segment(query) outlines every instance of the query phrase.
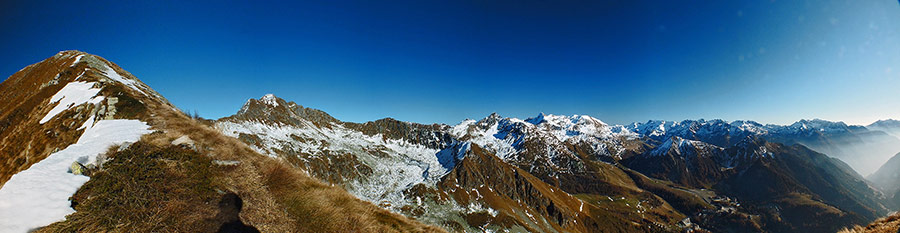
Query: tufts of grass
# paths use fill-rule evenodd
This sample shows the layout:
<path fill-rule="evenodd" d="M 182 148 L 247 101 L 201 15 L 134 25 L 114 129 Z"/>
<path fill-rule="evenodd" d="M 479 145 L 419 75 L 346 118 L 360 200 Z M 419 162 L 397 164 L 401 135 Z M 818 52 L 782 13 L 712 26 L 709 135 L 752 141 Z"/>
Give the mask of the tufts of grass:
<path fill-rule="evenodd" d="M 891 233 L 900 232 L 900 213 L 895 213 L 889 216 L 879 219 L 870 224 L 866 226 L 855 226 L 852 228 L 847 228 L 843 229 L 838 233 Z"/>
<path fill-rule="evenodd" d="M 92 177 L 72 198 L 72 204 L 77 212 L 68 216 L 65 221 L 58 222 L 41 229 L 42 232 L 137 232 L 205 232 L 214 231 L 218 224 L 211 219 L 216 213 L 216 202 L 222 195 L 216 192 L 217 186 L 213 181 L 216 171 L 211 170 L 211 159 L 191 150 L 176 146 L 161 147 L 142 142 L 137 142 L 126 149 L 108 154 L 110 160 L 103 164 L 103 168 L 92 172 Z"/>
<path fill-rule="evenodd" d="M 264 183 L 274 195 L 277 201 L 297 222 L 296 228 L 303 232 L 441 232 L 442 230 L 413 221 L 355 198 L 347 193 L 343 189 L 324 184 L 314 179 L 296 179 L 305 175 L 283 163 L 269 163 L 263 170 Z"/>

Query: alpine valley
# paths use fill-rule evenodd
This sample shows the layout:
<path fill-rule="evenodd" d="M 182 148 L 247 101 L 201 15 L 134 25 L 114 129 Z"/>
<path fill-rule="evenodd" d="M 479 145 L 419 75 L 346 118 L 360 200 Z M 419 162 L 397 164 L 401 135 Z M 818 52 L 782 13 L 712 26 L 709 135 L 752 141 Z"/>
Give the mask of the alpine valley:
<path fill-rule="evenodd" d="M 466 119 L 455 125 L 404 122 L 389 118 L 361 123 L 340 121 L 326 113 L 270 94 L 248 100 L 234 115 L 214 120 L 193 117 L 180 111 L 157 92 L 120 67 L 100 57 L 77 51 L 64 51 L 15 73 L 0 85 L 0 201 L 0 232 L 222 232 L 742 232 L 834 232 L 875 221 L 900 209 L 900 122 L 886 119 L 865 127 L 818 119 L 798 121 L 790 125 L 766 125 L 751 121 L 698 120 L 641 122 L 614 126 L 587 115 L 564 116 L 541 113 L 526 119 L 504 117 L 495 113 L 478 120 Z"/>

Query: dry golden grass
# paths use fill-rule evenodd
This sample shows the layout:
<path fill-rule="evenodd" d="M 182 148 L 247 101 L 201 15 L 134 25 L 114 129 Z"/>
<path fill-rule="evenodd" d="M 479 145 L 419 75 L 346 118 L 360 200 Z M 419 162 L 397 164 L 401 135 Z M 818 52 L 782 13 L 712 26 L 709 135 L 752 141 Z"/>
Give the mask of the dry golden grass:
<path fill-rule="evenodd" d="M 263 171 L 266 185 L 275 196 L 278 201 L 292 217 L 297 220 L 296 224 L 297 229 L 303 232 L 441 232 L 442 230 L 410 220 L 400 215 L 395 214 L 353 197 L 341 188 L 330 186 L 308 177 L 299 171 L 288 166 L 283 163 L 269 163 L 264 166 Z"/>
<path fill-rule="evenodd" d="M 900 232 L 900 213 L 895 213 L 887 217 L 879 219 L 872 223 L 866 226 L 854 226 L 853 228 L 845 229 L 838 232 L 841 233 L 893 233 Z"/>
<path fill-rule="evenodd" d="M 221 223 L 212 218 L 216 213 L 216 202 L 223 196 L 215 191 L 221 187 L 214 182 L 214 178 L 222 175 L 223 171 L 211 166 L 211 159 L 194 151 L 176 146 L 161 147 L 142 142 L 138 142 L 122 151 L 112 151 L 108 155 L 111 159 L 103 168 L 91 172 L 92 179 L 79 189 L 72 199 L 73 207 L 78 211 L 66 217 L 66 221 L 58 222 L 41 229 L 42 232 L 134 232 L 141 231 L 164 232 L 213 232 Z"/>

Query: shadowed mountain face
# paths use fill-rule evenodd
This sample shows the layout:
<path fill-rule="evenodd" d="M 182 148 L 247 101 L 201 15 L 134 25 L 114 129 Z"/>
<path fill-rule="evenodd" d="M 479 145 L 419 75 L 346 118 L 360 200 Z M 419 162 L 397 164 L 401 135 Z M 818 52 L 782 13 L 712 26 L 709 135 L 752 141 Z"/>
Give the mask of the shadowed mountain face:
<path fill-rule="evenodd" d="M 767 142 L 761 139 L 748 137 L 728 148 L 723 148 L 697 141 L 692 141 L 675 137 L 663 143 L 656 149 L 623 161 L 628 166 L 649 176 L 675 182 L 690 187 L 713 189 L 725 195 L 739 199 L 744 205 L 740 208 L 747 212 L 758 213 L 763 217 L 762 223 L 777 231 L 802 231 L 814 229 L 818 231 L 835 231 L 844 226 L 872 220 L 889 212 L 887 200 L 839 160 L 821 154 L 799 145 L 790 146 Z"/>
<path fill-rule="evenodd" d="M 900 182 L 900 152 L 884 164 L 879 170 L 868 177 L 876 187 L 880 188 L 891 201 L 894 206 L 900 206 Z"/>
<path fill-rule="evenodd" d="M 875 172 L 867 177 L 874 184 L 883 191 L 888 198 L 891 199 L 894 205 L 900 207 L 900 180 L 900 153 L 897 153 L 886 162 Z M 870 129 L 883 131 L 896 137 L 900 137 L 900 121 L 890 119 L 886 120 L 880 120 L 866 127 Z"/>

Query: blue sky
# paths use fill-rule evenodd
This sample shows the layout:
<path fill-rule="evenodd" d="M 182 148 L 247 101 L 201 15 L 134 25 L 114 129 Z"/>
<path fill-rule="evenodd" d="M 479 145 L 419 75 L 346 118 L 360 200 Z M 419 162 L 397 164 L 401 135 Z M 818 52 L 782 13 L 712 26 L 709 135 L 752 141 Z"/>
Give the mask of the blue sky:
<path fill-rule="evenodd" d="M 184 110 L 195 110 L 208 119 L 234 114 L 246 100 L 270 93 L 305 106 L 321 109 L 342 120 L 360 122 L 387 117 L 423 123 L 456 123 L 466 118 L 479 119 L 495 111 L 505 116 L 527 118 L 542 112 L 557 114 L 588 114 L 615 125 L 651 119 L 676 120 L 701 118 L 746 119 L 769 123 L 787 124 L 802 118 L 820 118 L 864 125 L 878 119 L 900 117 L 900 5 L 897 0 L 836 1 L 574 1 L 402 1 L 387 3 L 376 1 L 327 1 L 323 3 L 231 2 L 223 1 L 186 3 L 167 1 L 121 4 L 128 1 L 3 1 L 0 5 L 0 53 L 0 76 L 6 77 L 24 67 L 63 50 L 76 49 L 103 56 L 125 68 Z"/>

